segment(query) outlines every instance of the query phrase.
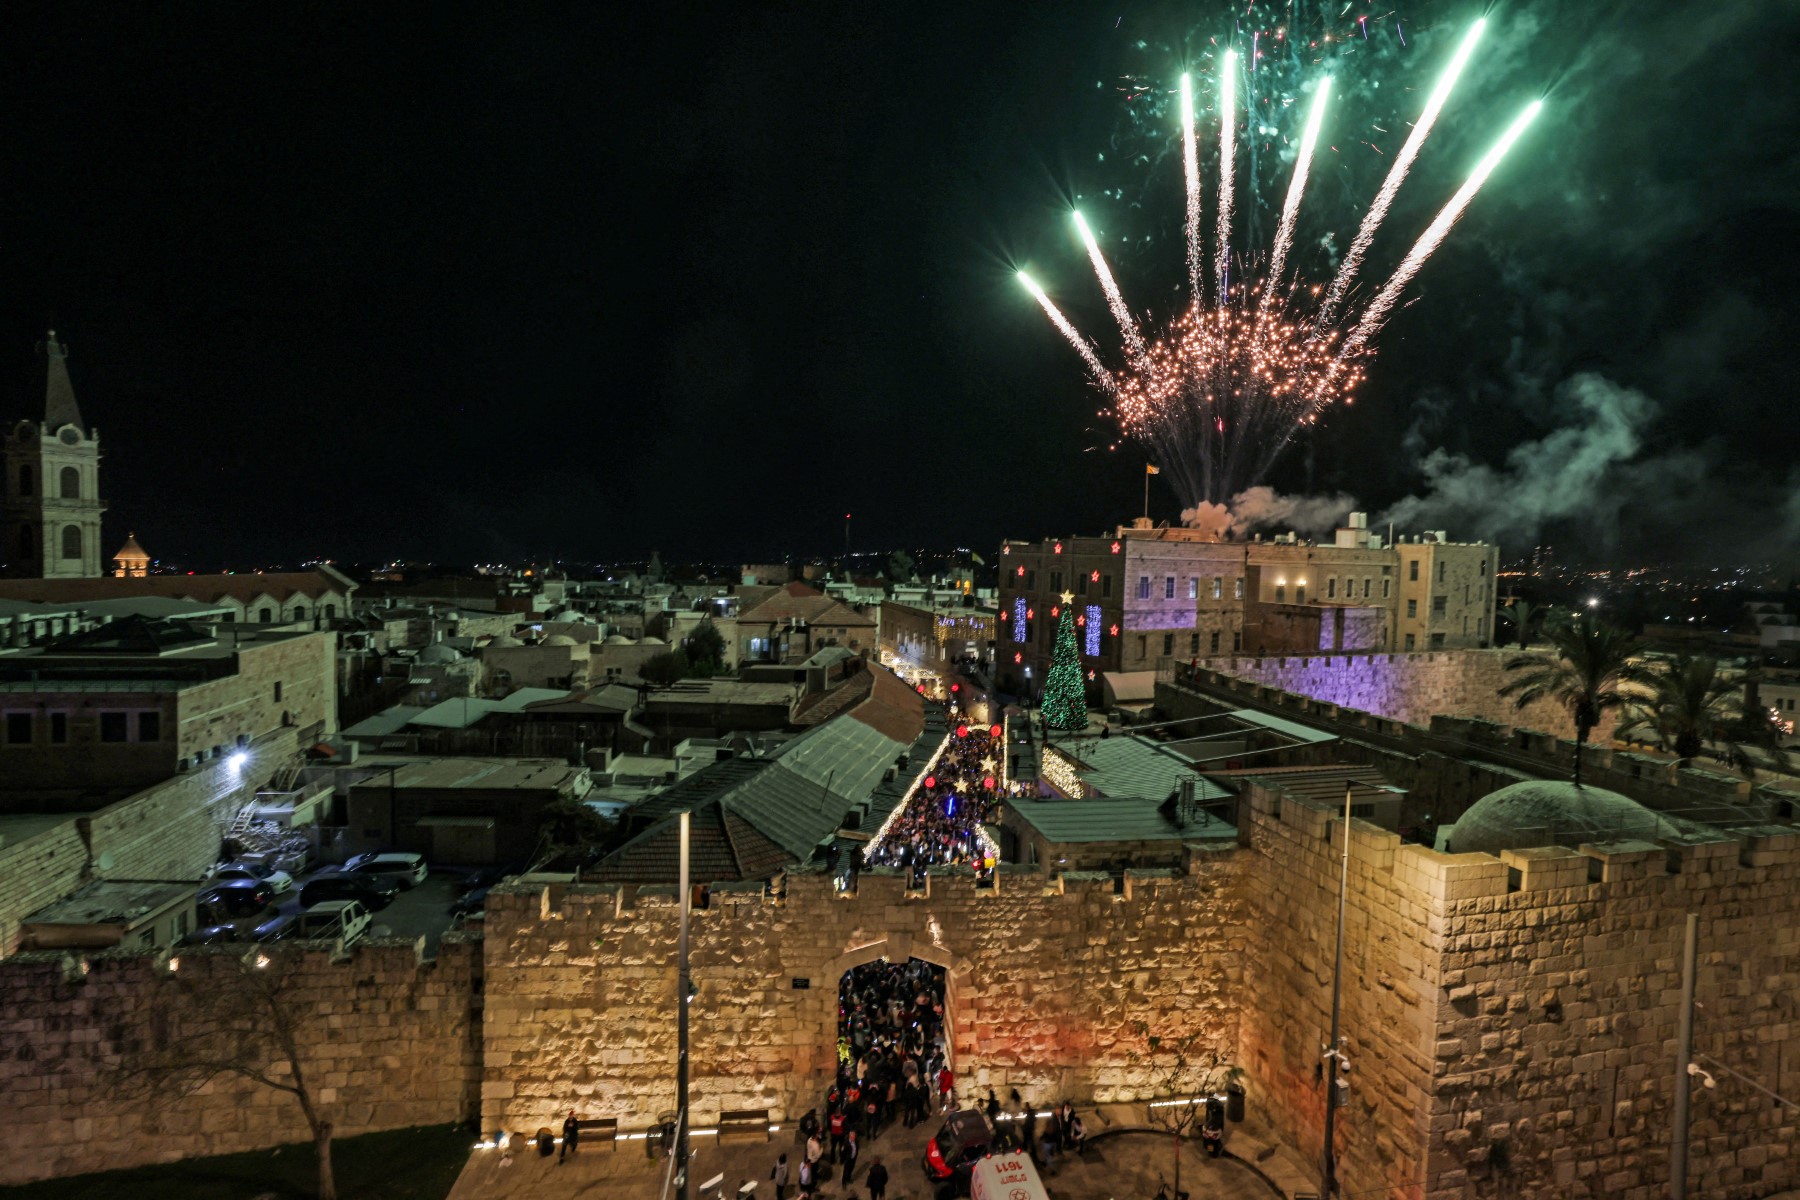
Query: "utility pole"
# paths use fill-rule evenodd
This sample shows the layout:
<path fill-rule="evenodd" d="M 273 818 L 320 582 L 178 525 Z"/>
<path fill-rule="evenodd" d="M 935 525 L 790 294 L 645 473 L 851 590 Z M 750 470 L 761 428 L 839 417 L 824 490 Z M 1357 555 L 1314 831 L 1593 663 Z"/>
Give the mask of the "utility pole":
<path fill-rule="evenodd" d="M 1341 1054 L 1340 1028 L 1343 955 L 1347 898 L 1353 785 L 1346 781 L 1343 820 L 1343 846 L 1336 940 L 1336 960 L 1334 969 L 1330 1039 L 1324 1053 L 1326 1094 L 1325 1099 L 1324 1142 L 1321 1160 L 1321 1194 L 1328 1200 L 1337 1193 L 1335 1149 L 1335 1115 L 1338 1104 L 1338 1071 Z"/>
<path fill-rule="evenodd" d="M 1682 977 L 1682 995 L 1678 1021 L 1678 1041 L 1670 1165 L 1670 1200 L 1685 1200 L 1687 1193 L 1689 1134 L 1689 1102 L 1690 1098 L 1694 1007 L 1696 987 L 1698 916 L 1690 912 L 1686 920 Z"/>
<path fill-rule="evenodd" d="M 688 1200 L 689 1136 L 689 1003 L 690 991 L 689 954 L 690 880 L 690 812 L 683 811 L 679 818 L 679 887 L 680 891 L 678 955 L 677 1006 L 678 1029 L 677 1122 L 674 1151 L 676 1155 L 676 1200 Z"/>

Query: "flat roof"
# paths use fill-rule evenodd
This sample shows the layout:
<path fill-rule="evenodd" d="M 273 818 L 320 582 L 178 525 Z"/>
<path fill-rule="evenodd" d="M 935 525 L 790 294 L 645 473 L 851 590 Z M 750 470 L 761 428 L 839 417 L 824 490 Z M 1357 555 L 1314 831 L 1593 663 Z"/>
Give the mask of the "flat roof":
<path fill-rule="evenodd" d="M 1196 782 L 1196 800 L 1205 801 L 1222 798 L 1231 794 L 1199 777 L 1194 761 L 1169 745 L 1143 737 L 1121 736 L 1104 738 L 1084 738 L 1076 745 L 1053 743 L 1053 748 L 1078 760 L 1082 780 L 1110 798 L 1140 798 L 1160 803 L 1174 793 L 1186 778 Z"/>
<path fill-rule="evenodd" d="M 493 700 L 469 697 L 460 697 L 443 701 L 416 714 L 409 724 L 440 728 L 466 728 L 475 724 L 487 716 L 496 712 L 517 713 L 536 702 L 566 698 L 570 693 L 564 689 L 522 688 L 501 699 Z"/>
<path fill-rule="evenodd" d="M 648 694 L 645 702 L 660 705 L 711 705 L 725 703 L 762 705 L 790 705 L 799 695 L 799 686 L 791 682 L 771 683 L 727 680 L 686 680 L 664 689 L 659 689 Z M 801 664 L 774 664 L 792 666 Z"/>
<path fill-rule="evenodd" d="M 1108 798 L 1089 800 L 1022 800 L 1009 802 L 1009 809 L 1052 843 L 1086 843 L 1225 838 L 1235 838 L 1235 827 L 1215 817 L 1181 826 L 1164 814 L 1162 801 L 1132 798 Z"/>
<path fill-rule="evenodd" d="M 392 773 L 394 789 L 557 789 L 582 769 L 574 766 L 559 758 L 439 757 L 395 763 Z M 381 763 L 358 764 L 376 767 L 379 772 L 352 785 L 353 789 L 385 790 L 389 785 L 389 773 Z"/>
<path fill-rule="evenodd" d="M 85 925 L 127 923 L 192 899 L 198 885 L 192 882 L 150 881 L 98 881 L 89 884 L 70 896 L 35 912 L 21 922 L 26 925 Z"/>

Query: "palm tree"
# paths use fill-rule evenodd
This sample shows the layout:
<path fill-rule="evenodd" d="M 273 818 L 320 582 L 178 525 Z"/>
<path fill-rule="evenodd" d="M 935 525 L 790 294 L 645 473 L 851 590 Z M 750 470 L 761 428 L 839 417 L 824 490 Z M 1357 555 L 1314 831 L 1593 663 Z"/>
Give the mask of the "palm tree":
<path fill-rule="evenodd" d="M 1514 599 L 1499 610 L 1498 618 L 1511 626 L 1520 649 L 1528 649 L 1533 641 L 1548 634 L 1550 629 L 1569 620 L 1569 614 L 1552 606 L 1538 606 L 1525 599 Z"/>
<path fill-rule="evenodd" d="M 1641 673 L 1631 659 L 1636 647 L 1636 635 L 1582 614 L 1566 621 L 1546 622 L 1542 634 L 1550 645 L 1547 651 L 1524 650 L 1505 661 L 1506 671 L 1523 672 L 1502 687 L 1499 695 L 1514 697 L 1516 709 L 1541 699 L 1552 699 L 1567 707 L 1577 732 L 1573 782 L 1580 787 L 1583 753 L 1589 736 L 1605 712 L 1622 707 L 1634 696 L 1629 688 Z"/>
<path fill-rule="evenodd" d="M 1715 657 L 1681 653 L 1647 663 L 1637 683 L 1637 693 L 1629 699 L 1616 735 L 1630 739 L 1646 735 L 1662 749 L 1672 750 L 1683 764 L 1698 756 L 1709 738 L 1723 741 L 1749 775 L 1757 764 L 1744 750 L 1760 750 L 1763 763 L 1785 768 L 1788 757 L 1770 714 L 1746 704 L 1745 672 L 1723 668 Z"/>

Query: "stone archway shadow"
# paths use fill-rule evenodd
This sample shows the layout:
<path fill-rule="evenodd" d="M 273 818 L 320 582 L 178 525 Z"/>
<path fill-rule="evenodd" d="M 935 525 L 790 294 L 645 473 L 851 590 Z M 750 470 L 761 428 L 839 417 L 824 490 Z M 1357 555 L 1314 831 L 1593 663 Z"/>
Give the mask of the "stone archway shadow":
<path fill-rule="evenodd" d="M 909 932 L 896 931 L 848 950 L 826 964 L 820 972 L 832 991 L 834 1015 L 837 989 L 844 974 L 855 967 L 881 960 L 901 963 L 913 958 L 943 968 L 945 972 L 944 1012 L 946 1053 L 952 1070 L 959 1073 L 956 1039 L 962 999 L 958 984 L 969 976 L 975 964 L 966 957 L 957 955 L 942 945 L 929 939 L 921 939 Z M 835 1019 L 828 1034 L 835 1046 L 836 1028 Z"/>

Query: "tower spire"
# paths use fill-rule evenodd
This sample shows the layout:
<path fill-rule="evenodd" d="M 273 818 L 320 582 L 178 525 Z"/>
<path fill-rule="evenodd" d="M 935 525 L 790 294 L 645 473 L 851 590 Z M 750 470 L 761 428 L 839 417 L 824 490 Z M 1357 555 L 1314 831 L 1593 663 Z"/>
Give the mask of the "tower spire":
<path fill-rule="evenodd" d="M 48 360 L 45 418 L 46 429 L 53 431 L 69 424 L 84 427 L 66 365 L 67 347 L 58 342 L 54 330 L 50 330 L 46 336 L 45 348 Z"/>

